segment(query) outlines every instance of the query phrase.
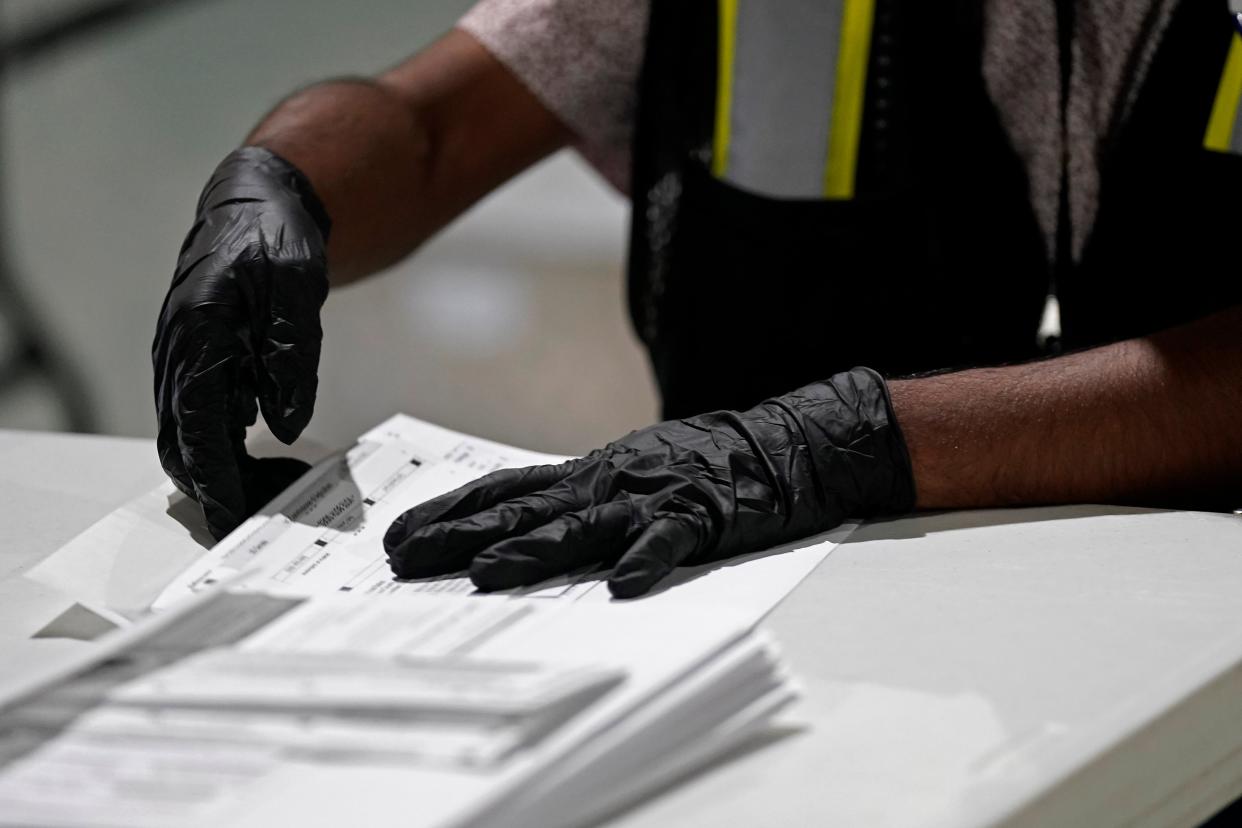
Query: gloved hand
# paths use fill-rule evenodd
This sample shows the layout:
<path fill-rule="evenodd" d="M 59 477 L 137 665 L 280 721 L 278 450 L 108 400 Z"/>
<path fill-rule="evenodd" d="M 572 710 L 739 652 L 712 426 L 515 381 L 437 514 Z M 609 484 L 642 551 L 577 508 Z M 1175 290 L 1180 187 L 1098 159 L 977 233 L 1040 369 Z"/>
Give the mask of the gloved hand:
<path fill-rule="evenodd" d="M 296 168 L 264 148 L 246 147 L 233 152 L 220 164 L 200 195 L 195 222 L 181 248 L 173 281 L 160 314 L 152 351 L 155 374 L 155 400 L 159 424 L 157 445 L 162 466 L 180 489 L 201 503 L 210 533 L 219 540 L 309 467 L 291 458 L 253 459 L 243 446 L 246 427 L 255 423 L 259 406 L 272 433 L 287 444 L 295 440 L 310 420 L 317 387 L 317 370 L 322 333 L 318 314 L 328 292 L 325 248 L 330 222 L 306 178 Z"/>
<path fill-rule="evenodd" d="M 499 471 L 407 511 L 387 531 L 384 543 L 394 575 L 403 578 L 425 577 L 466 569 L 478 589 L 489 591 L 527 585 L 592 564 L 616 564 L 607 584 L 619 599 L 644 594 L 678 565 L 701 563 L 755 551 L 831 529 L 845 519 L 912 510 L 915 497 L 910 458 L 896 422 L 883 378 L 869 369 L 858 368 L 766 402 L 746 412 L 724 411 L 650 426 L 565 464 Z"/>

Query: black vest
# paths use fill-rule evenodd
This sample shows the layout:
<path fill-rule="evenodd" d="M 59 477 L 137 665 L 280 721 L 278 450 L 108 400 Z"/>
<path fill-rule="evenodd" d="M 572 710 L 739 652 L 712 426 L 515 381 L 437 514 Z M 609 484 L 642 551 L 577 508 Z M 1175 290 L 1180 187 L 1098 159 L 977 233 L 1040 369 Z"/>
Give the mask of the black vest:
<path fill-rule="evenodd" d="M 1205 150 L 1204 139 L 1234 31 L 1225 0 L 1185 0 L 1172 18 L 1129 119 L 1101 161 L 1100 210 L 1079 262 L 1049 262 L 1028 195 L 1026 170 L 1010 145 L 982 79 L 981 4 L 976 0 L 875 0 L 853 197 L 846 199 L 772 198 L 734 186 L 712 174 L 713 128 L 716 121 L 718 0 L 653 0 L 642 76 L 633 165 L 629 295 L 633 322 L 650 352 L 668 418 L 721 408 L 741 408 L 859 364 L 891 376 L 968 366 L 1008 363 L 1040 357 L 1036 334 L 1053 273 L 1060 302 L 1064 348 L 1078 349 L 1155 332 L 1242 301 L 1242 281 L 1233 275 L 1234 232 L 1242 227 L 1242 155 Z"/>

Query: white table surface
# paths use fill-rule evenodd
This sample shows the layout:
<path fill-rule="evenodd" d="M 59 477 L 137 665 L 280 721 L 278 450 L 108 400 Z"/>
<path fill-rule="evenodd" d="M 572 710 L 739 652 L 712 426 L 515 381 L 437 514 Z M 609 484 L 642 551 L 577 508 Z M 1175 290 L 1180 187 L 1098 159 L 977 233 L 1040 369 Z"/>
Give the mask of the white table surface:
<path fill-rule="evenodd" d="M 1195 825 L 1242 791 L 1242 518 L 1094 506 L 929 515 L 866 525 L 835 551 L 767 620 L 806 690 L 805 699 L 770 738 L 616 817 L 622 826 L 815 825 L 915 826 L 1034 825 Z M 0 680 L 89 644 L 28 640 L 69 598 L 17 576 L 114 508 L 163 481 L 151 441 L 0 431 Z"/>

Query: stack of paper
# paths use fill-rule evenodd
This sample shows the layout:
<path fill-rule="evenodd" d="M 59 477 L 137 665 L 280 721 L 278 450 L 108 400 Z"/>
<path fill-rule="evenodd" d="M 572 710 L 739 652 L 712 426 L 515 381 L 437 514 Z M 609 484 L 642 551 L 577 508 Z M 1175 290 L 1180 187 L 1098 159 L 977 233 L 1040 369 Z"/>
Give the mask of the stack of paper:
<path fill-rule="evenodd" d="M 746 613 L 669 602 L 653 607 L 431 595 L 365 598 L 345 594 L 307 598 L 215 590 L 123 632 L 69 674 L 8 700 L 0 714 L 0 824 L 103 825 L 233 824 L 576 825 L 605 813 L 681 772 L 719 755 L 753 734 L 796 694 L 770 642 L 755 631 Z"/>
<path fill-rule="evenodd" d="M 601 571 L 578 573 L 507 595 L 479 595 L 462 574 L 415 581 L 395 581 L 386 563 L 381 537 L 402 511 L 496 469 L 563 460 L 465 435 L 400 415 L 363 435 L 354 447 L 317 465 L 278 498 L 207 552 L 189 551 L 189 566 L 175 578 L 158 562 L 170 545 L 185 546 L 166 523 L 176 510 L 164 491 L 151 493 L 98 523 L 29 574 L 88 603 L 91 584 L 105 579 L 119 588 L 103 594 L 103 608 L 143 620 L 113 637 L 75 671 L 16 692 L 0 710 L 0 823 L 86 825 L 197 824 L 377 824 L 536 826 L 576 825 L 596 818 L 714 758 L 764 729 L 795 692 L 770 643 L 754 626 L 853 529 L 851 525 L 812 539 L 714 564 L 680 569 L 647 598 L 611 601 Z M 166 584 L 161 591 L 124 589 L 129 581 Z"/>

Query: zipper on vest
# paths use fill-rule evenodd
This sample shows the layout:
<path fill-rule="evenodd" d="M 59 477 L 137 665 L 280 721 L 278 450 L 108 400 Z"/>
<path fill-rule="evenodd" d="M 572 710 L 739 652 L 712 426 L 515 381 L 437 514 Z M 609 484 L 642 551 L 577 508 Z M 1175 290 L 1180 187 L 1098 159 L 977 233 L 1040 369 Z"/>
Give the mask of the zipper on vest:
<path fill-rule="evenodd" d="M 1073 267 L 1071 209 L 1069 195 L 1069 151 L 1068 107 L 1073 66 L 1072 52 L 1075 24 L 1075 0 L 1057 0 L 1057 18 L 1060 71 L 1060 100 L 1061 168 L 1054 259 L 1049 270 L 1049 281 L 1045 305 L 1037 336 L 1040 348 L 1049 355 L 1059 354 L 1061 350 L 1061 328 L 1058 295 L 1059 286 Z"/>

